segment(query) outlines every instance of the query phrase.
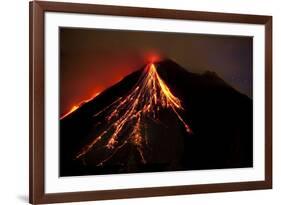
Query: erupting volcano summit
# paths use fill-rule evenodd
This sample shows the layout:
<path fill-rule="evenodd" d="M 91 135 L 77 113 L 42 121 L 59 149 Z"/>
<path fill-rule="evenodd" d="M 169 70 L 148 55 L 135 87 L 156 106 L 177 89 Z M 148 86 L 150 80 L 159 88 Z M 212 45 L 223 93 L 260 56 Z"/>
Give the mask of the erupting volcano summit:
<path fill-rule="evenodd" d="M 103 115 L 106 120 L 107 124 L 104 130 L 103 130 L 88 144 L 84 146 L 80 152 L 76 155 L 75 159 L 80 159 L 90 151 L 96 148 L 96 145 L 100 146 L 102 145 L 112 152 L 96 165 L 101 166 L 109 160 L 121 149 L 128 143 L 133 144 L 137 150 L 141 158 L 142 163 L 147 163 L 143 151 L 144 147 L 149 146 L 145 129 L 145 123 L 149 118 L 155 121 L 159 120 L 157 116 L 162 109 L 171 109 L 176 116 L 185 128 L 187 133 L 191 133 L 191 130 L 189 126 L 180 115 L 179 111 L 184 109 L 179 98 L 173 95 L 169 88 L 157 73 L 156 64 L 150 63 L 144 69 L 140 78 L 134 87 L 126 97 L 120 97 L 111 104 L 92 116 L 97 117 Z M 103 143 L 98 144 L 101 140 Z"/>

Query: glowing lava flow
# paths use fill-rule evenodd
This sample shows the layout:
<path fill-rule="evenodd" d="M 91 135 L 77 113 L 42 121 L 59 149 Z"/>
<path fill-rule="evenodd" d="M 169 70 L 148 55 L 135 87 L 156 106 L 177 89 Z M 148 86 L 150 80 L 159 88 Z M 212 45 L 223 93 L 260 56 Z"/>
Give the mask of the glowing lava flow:
<path fill-rule="evenodd" d="M 79 108 L 81 106 L 79 105 L 74 105 L 69 111 L 59 118 L 62 119 L 69 115 Z"/>
<path fill-rule="evenodd" d="M 148 143 L 143 130 L 145 129 L 144 124 L 145 119 L 157 120 L 157 115 L 161 109 L 170 108 L 185 128 L 188 133 L 192 132 L 190 128 L 177 111 L 183 110 L 181 102 L 177 97 L 173 95 L 168 87 L 158 74 L 155 65 L 152 63 L 147 65 L 135 87 L 131 90 L 127 96 L 119 98 L 111 104 L 93 116 L 93 117 L 104 116 L 107 124 L 105 129 L 98 134 L 92 142 L 83 147 L 81 151 L 75 156 L 75 159 L 83 158 L 89 151 L 91 151 L 97 147 L 99 147 L 94 145 L 105 146 L 106 150 L 110 150 L 110 154 L 100 162 L 97 165 L 101 166 L 110 159 L 122 148 L 129 143 L 134 145 L 140 156 L 142 163 L 146 163 L 143 151 L 144 147 Z"/>
<path fill-rule="evenodd" d="M 62 119 L 66 117 L 75 111 L 79 108 L 84 104 L 92 100 L 101 93 L 99 92 L 95 94 L 94 93 L 93 97 L 90 98 L 81 102 L 78 104 L 73 106 L 67 113 L 63 114 L 64 115 L 59 118 Z"/>

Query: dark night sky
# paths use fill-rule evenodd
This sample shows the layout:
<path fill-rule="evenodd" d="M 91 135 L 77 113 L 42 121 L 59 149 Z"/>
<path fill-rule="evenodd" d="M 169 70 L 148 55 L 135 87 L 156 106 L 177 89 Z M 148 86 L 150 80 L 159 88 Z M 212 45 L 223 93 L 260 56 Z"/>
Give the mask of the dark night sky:
<path fill-rule="evenodd" d="M 160 58 L 169 58 L 181 65 L 191 72 L 201 73 L 207 70 L 214 71 L 229 84 L 242 93 L 252 97 L 252 37 L 242 37 L 211 35 L 185 34 L 175 33 L 111 30 L 66 28 L 60 28 L 60 116 L 67 112 L 71 107 L 84 100 L 92 97 L 97 93 L 114 84 L 125 76 L 133 71 L 138 69 L 152 58 L 156 57 Z"/>

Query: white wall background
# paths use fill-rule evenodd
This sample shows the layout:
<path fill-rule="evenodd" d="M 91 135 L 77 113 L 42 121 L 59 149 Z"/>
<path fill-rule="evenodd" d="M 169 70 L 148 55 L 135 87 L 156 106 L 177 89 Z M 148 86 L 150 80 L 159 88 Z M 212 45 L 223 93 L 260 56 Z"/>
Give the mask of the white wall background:
<path fill-rule="evenodd" d="M 0 178 L 0 204 L 26 204 L 28 200 L 28 87 L 28 23 L 28 0 L 17 0 L 9 1 L 7 0 L 0 3 L 0 67 L 1 71 L 0 78 Z M 71 0 L 74 2 L 135 6 L 178 9 L 241 13 L 273 15 L 273 63 L 274 71 L 273 80 L 274 90 L 273 131 L 274 177 L 273 190 L 250 191 L 226 193 L 204 194 L 180 196 L 147 198 L 131 199 L 107 201 L 78 203 L 82 205 L 87 204 L 95 204 L 99 205 L 116 204 L 124 205 L 129 204 L 186 204 L 195 205 L 200 204 L 233 205 L 249 203 L 257 205 L 262 204 L 281 204 L 281 165 L 280 161 L 281 151 L 281 93 L 278 88 L 281 88 L 281 20 L 281 3 L 277 0 L 231 0 L 132 0 Z"/>

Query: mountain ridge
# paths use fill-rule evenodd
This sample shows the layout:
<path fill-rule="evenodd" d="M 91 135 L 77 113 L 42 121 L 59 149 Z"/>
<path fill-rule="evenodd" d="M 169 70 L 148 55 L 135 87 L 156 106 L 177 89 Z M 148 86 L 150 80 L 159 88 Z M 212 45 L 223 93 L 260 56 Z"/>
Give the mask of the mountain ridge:
<path fill-rule="evenodd" d="M 157 72 L 159 69 L 158 65 L 159 66 L 161 67 L 161 65 L 166 64 L 165 67 L 172 67 L 174 68 L 175 66 L 181 68 L 181 72 L 190 75 L 200 77 L 200 76 L 203 77 L 209 78 L 209 80 L 214 80 L 214 82 L 221 83 L 235 90 L 235 88 L 234 88 L 228 84 L 215 72 L 207 70 L 201 74 L 193 73 L 184 68 L 172 60 L 167 58 L 163 60 L 155 62 L 155 63 L 157 66 Z M 80 104 L 79 108 L 80 108 L 86 104 L 92 103 L 90 102 L 93 101 L 94 101 L 99 98 L 102 97 L 103 93 L 107 92 L 112 89 L 119 86 L 119 84 L 122 84 L 126 79 L 138 76 L 142 73 L 146 66 L 147 65 L 142 65 L 141 68 L 127 75 L 122 79 L 111 86 L 105 89 L 95 97 L 91 99 L 81 103 Z M 62 118 L 66 118 L 70 115 L 79 110 L 80 109 L 76 109 L 76 110 L 69 114 Z M 161 77 L 161 70 L 159 73 Z M 133 85 L 129 84 L 129 87 Z M 241 93 L 241 94 L 245 95 L 242 93 Z"/>

